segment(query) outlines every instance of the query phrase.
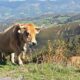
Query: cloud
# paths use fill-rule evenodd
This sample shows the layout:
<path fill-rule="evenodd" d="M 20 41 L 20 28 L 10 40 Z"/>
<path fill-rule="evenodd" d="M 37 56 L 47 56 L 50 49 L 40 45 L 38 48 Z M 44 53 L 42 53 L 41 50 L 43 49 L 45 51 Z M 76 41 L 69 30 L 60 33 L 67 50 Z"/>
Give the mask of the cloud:
<path fill-rule="evenodd" d="M 0 0 L 1 1 L 6 2 L 4 1 L 10 2 L 21 1 L 27 1 L 25 0 Z"/>
<path fill-rule="evenodd" d="M 52 1 L 58 1 L 56 0 L 49 0 Z"/>
<path fill-rule="evenodd" d="M 20 1 L 27 1 L 25 0 L 6 0 L 11 2 Z"/>
<path fill-rule="evenodd" d="M 58 1 L 56 0 L 38 0 L 40 1 Z M 11 1 L 28 1 L 26 0 L 8 0 Z M 33 0 L 36 1 L 37 1 L 37 0 Z"/>
<path fill-rule="evenodd" d="M 38 3 L 34 3 L 36 4 L 30 4 L 35 7 L 39 7 L 40 4 Z"/>
<path fill-rule="evenodd" d="M 41 1 L 47 1 L 45 0 L 38 0 Z"/>
<path fill-rule="evenodd" d="M 72 0 L 71 3 L 71 4 L 75 5 L 76 3 L 76 2 Z"/>
<path fill-rule="evenodd" d="M 40 1 L 58 1 L 56 0 L 37 0 Z"/>

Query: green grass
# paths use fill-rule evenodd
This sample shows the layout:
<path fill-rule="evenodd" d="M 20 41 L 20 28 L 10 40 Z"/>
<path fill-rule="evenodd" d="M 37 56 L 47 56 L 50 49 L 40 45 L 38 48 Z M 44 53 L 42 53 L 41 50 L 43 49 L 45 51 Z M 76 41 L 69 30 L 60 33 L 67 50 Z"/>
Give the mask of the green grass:
<path fill-rule="evenodd" d="M 17 78 L 21 76 L 25 77 L 24 78 L 24 80 L 80 80 L 80 74 L 79 69 L 69 66 L 65 66 L 58 64 L 44 63 L 40 64 L 36 64 L 32 63 L 26 64 L 23 66 L 13 65 L 10 63 L 6 64 L 8 65 L 1 65 L 0 68 L 0 75 L 1 79 L 3 77 L 8 77 Z"/>

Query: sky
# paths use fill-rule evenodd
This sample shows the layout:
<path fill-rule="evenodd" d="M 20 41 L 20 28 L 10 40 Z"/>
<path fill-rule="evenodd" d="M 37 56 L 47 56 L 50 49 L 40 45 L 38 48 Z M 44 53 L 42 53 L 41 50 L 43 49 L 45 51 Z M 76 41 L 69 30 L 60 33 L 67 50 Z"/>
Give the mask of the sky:
<path fill-rule="evenodd" d="M 80 4 L 80 0 L 0 0 L 1 1 L 5 2 L 5 1 L 9 2 L 13 2 L 20 1 L 18 2 L 23 1 L 29 1 L 27 2 L 31 1 L 33 2 L 36 1 L 41 1 L 46 2 L 46 1 L 59 2 L 63 2 L 61 3 L 66 2 L 71 2 L 71 1 L 75 2 L 79 2 Z"/>
<path fill-rule="evenodd" d="M 13 1 L 11 2 L 18 1 L 29 1 L 27 0 L 0 0 L 1 1 Z M 57 1 L 55 0 L 33 0 L 36 1 Z"/>
<path fill-rule="evenodd" d="M 0 0 L 1 1 L 27 1 L 25 0 Z"/>
<path fill-rule="evenodd" d="M 4 1 L 2 2 L 6 1 L 10 2 L 23 1 L 33 1 L 31 2 L 36 1 L 47 1 L 60 2 L 70 2 L 71 1 L 76 2 L 80 2 L 80 0 L 0 0 L 0 1 Z"/>

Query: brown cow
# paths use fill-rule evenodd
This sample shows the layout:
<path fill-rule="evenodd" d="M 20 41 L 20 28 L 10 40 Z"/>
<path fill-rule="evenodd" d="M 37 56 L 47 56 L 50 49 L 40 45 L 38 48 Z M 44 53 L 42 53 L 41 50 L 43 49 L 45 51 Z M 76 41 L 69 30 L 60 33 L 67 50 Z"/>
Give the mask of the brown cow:
<path fill-rule="evenodd" d="M 37 34 L 39 29 L 37 28 L 36 27 L 34 24 L 19 24 L 15 25 L 6 29 L 6 30 L 3 31 L 5 32 L 0 32 L 0 52 L 2 53 L 3 52 L 7 55 L 12 54 L 10 53 L 15 54 L 13 53 L 17 54 L 18 58 L 19 65 L 23 65 L 23 63 L 20 57 L 21 54 L 24 49 L 23 49 L 25 44 L 28 44 L 26 43 L 33 45 L 37 44 L 36 38 L 36 34 Z M 14 63 L 14 55 L 12 58 L 12 62 Z"/>

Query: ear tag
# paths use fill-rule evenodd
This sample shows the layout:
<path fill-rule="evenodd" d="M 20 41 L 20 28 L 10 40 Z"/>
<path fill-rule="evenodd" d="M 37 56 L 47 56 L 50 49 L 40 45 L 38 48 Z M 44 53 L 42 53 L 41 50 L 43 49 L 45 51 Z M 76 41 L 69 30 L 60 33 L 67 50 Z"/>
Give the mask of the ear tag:
<path fill-rule="evenodd" d="M 18 29 L 18 33 L 21 33 L 20 29 L 19 31 Z"/>

